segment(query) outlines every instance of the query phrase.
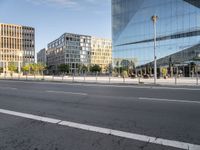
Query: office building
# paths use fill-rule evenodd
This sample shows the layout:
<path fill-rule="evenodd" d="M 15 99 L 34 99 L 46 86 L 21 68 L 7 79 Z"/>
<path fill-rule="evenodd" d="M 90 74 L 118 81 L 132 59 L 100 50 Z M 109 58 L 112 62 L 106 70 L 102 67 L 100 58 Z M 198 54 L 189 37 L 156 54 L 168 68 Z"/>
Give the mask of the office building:
<path fill-rule="evenodd" d="M 154 68 L 153 64 L 154 56 L 154 28 L 152 18 L 153 15 L 159 16 L 156 23 L 156 36 L 157 34 L 156 42 L 156 53 L 158 73 L 161 67 L 166 67 L 170 72 L 172 67 L 182 71 L 185 76 L 189 76 L 192 70 L 191 64 L 194 63 L 198 65 L 198 61 L 200 52 L 199 43 L 200 45 L 200 1 L 194 0 L 112 0 L 112 26 L 113 48 L 113 54 L 114 66 L 120 66 L 120 62 L 114 60 L 120 60 L 133 59 L 136 67 L 143 72 L 154 72 L 146 68 Z"/>
<path fill-rule="evenodd" d="M 112 62 L 112 47 L 111 40 L 100 38 L 93 37 L 88 35 L 82 35 L 69 33 L 65 33 L 57 39 L 52 42 L 48 44 L 47 55 L 47 65 L 49 69 L 50 73 L 58 73 L 59 71 L 58 69 L 59 65 L 64 64 L 68 64 L 70 68 L 70 73 L 78 73 L 80 70 L 81 66 L 85 65 L 85 66 L 89 68 L 89 66 L 97 64 L 98 65 L 102 68 L 102 72 L 108 72 L 109 66 Z"/>
<path fill-rule="evenodd" d="M 37 54 L 37 63 L 42 63 L 40 64 L 46 65 L 46 49 L 44 48 L 45 49 L 41 49 Z"/>
<path fill-rule="evenodd" d="M 0 23 L 0 67 L 3 68 L 3 72 L 8 72 L 8 68 L 9 64 L 14 63 L 18 69 L 19 73 L 21 71 L 21 67 L 26 64 L 29 63 L 34 63 L 35 59 L 35 32 L 34 28 L 25 26 L 9 24 L 6 24 Z"/>
<path fill-rule="evenodd" d="M 58 66 L 62 64 L 68 64 L 70 68 L 70 73 L 77 73 L 78 71 L 79 65 L 84 65 L 88 66 L 90 63 L 91 41 L 91 36 L 74 34 L 68 33 L 66 33 L 54 41 L 48 44 L 47 55 L 47 65 L 51 73 L 57 73 L 58 71 Z"/>
<path fill-rule="evenodd" d="M 109 68 L 112 63 L 112 44 L 111 40 L 107 39 L 101 38 L 92 37 L 91 44 L 91 65 L 97 64 L 98 65 L 102 68 L 102 72 L 104 72 L 104 73 L 109 71 Z"/>

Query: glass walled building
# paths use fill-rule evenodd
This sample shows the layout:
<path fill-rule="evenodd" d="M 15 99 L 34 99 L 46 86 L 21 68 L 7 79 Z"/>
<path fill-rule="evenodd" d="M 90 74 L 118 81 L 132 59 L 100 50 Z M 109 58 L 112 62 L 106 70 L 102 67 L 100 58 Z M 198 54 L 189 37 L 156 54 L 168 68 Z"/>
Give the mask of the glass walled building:
<path fill-rule="evenodd" d="M 183 67 L 182 69 L 187 75 L 190 69 L 192 68 L 186 65 L 199 56 L 200 52 L 199 43 L 200 45 L 200 1 L 196 0 L 112 0 L 112 21 L 113 55 L 114 67 L 120 64 L 118 60 L 131 59 L 135 61 L 136 68 L 141 68 L 148 65 L 153 67 L 154 33 L 153 23 L 151 19 L 153 15 L 158 15 L 158 20 L 156 24 L 157 28 L 157 41 L 156 54 L 158 61 L 158 67 L 167 66 L 171 63 L 175 65 L 179 64 L 179 66 L 186 66 L 186 68 Z"/>
<path fill-rule="evenodd" d="M 109 68 L 112 63 L 112 43 L 110 39 L 101 38 L 93 37 L 92 36 L 91 43 L 91 65 L 93 65 L 98 64 L 101 68 L 103 73 L 105 73 L 109 71 Z"/>

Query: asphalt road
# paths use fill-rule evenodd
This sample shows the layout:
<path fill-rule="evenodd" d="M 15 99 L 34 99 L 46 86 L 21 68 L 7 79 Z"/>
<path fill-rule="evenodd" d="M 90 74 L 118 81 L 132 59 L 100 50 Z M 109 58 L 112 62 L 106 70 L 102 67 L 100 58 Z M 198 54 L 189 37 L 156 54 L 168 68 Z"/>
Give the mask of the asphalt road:
<path fill-rule="evenodd" d="M 8 81 L 4 80 L 0 80 L 0 109 L 29 114 L 87 125 L 120 131 L 164 139 L 172 141 L 178 141 L 196 145 L 200 145 L 200 88 L 183 88 L 136 86 L 127 86 L 84 84 L 75 84 L 44 82 Z M 0 112 L 0 150 L 176 150 L 180 149 L 169 146 L 165 146 L 147 141 L 146 142 L 127 138 L 84 130 L 71 127 L 63 126 L 59 124 L 55 124 L 3 113 Z"/>

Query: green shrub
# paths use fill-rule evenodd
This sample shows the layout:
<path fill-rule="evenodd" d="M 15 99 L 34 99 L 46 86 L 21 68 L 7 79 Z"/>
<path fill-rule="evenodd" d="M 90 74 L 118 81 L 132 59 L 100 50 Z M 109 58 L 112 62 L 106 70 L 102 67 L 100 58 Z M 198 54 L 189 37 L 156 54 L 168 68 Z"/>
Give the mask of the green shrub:
<path fill-rule="evenodd" d="M 123 71 L 122 73 L 122 77 L 127 78 L 128 76 L 128 75 L 127 71 Z"/>

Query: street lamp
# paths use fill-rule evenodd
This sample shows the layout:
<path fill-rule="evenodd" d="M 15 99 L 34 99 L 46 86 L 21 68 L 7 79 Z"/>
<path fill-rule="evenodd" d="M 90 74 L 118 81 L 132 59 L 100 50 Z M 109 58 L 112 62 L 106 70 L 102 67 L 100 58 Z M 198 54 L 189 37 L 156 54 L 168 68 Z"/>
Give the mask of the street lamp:
<path fill-rule="evenodd" d="M 18 56 L 19 56 L 18 61 L 18 73 L 21 73 L 21 61 L 22 57 L 21 59 L 22 55 L 22 51 L 19 51 Z"/>
<path fill-rule="evenodd" d="M 156 84 L 157 76 L 157 64 L 156 49 L 156 23 L 158 19 L 158 16 L 154 15 L 153 15 L 151 19 L 152 19 L 154 28 L 154 84 Z"/>

